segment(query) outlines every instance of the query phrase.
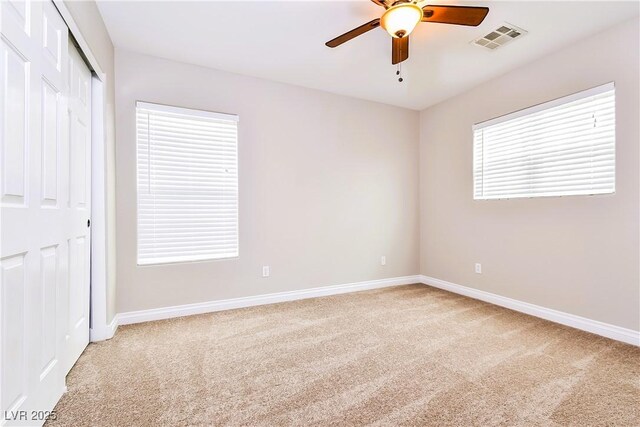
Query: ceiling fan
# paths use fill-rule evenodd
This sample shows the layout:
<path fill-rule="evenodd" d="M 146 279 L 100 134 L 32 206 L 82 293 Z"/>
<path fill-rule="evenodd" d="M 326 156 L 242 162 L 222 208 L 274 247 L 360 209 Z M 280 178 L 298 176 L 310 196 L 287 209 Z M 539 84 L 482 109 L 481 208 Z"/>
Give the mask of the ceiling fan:
<path fill-rule="evenodd" d="M 392 64 L 396 65 L 406 60 L 409 55 L 409 36 L 419 22 L 430 22 L 470 26 L 477 26 L 484 20 L 490 9 L 486 7 L 428 5 L 421 8 L 417 5 L 417 1 L 405 0 L 370 0 L 386 9 L 382 16 L 362 25 L 327 42 L 326 46 L 334 48 L 381 25 L 392 36 Z"/>

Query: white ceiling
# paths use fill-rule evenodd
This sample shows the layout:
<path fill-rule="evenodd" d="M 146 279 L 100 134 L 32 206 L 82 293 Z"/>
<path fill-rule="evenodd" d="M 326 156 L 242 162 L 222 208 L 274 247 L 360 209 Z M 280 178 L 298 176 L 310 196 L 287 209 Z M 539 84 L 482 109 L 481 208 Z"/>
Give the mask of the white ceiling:
<path fill-rule="evenodd" d="M 212 1 L 208 2 L 160 1 L 143 2 L 97 1 L 115 47 L 174 60 L 419 110 L 465 91 L 481 83 L 581 39 L 639 15 L 639 2 L 585 1 L 524 2 L 520 1 L 422 1 L 420 5 L 445 4 L 488 6 L 491 12 L 479 27 L 421 23 L 411 35 L 410 58 L 402 64 L 404 82 L 398 84 L 391 61 L 391 40 L 380 27 L 332 50 L 323 44 L 332 38 L 381 15 L 383 9 L 368 0 L 352 1 Z M 529 31 L 528 35 L 495 51 L 491 51 L 470 45 L 470 41 L 485 34 L 505 21 Z"/>

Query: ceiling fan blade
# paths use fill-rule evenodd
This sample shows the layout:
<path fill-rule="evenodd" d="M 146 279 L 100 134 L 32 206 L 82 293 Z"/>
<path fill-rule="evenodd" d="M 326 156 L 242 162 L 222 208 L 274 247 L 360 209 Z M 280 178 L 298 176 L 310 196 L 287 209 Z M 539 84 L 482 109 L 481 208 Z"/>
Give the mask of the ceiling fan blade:
<path fill-rule="evenodd" d="M 354 38 L 371 30 L 380 26 L 380 20 L 381 19 L 377 18 L 373 20 L 356 28 L 341 35 L 325 43 L 327 47 L 333 48 L 338 46 Z"/>
<path fill-rule="evenodd" d="M 404 36 L 406 37 L 398 38 L 392 37 L 392 64 L 395 65 L 408 59 L 409 53 L 409 36 Z"/>
<path fill-rule="evenodd" d="M 436 5 L 428 5 L 423 8 L 424 16 L 422 20 L 424 22 L 431 22 L 471 26 L 478 26 L 484 19 L 489 12 L 489 8 L 485 7 L 452 6 Z"/>
<path fill-rule="evenodd" d="M 380 6 L 384 7 L 386 10 L 388 7 L 385 2 L 385 0 L 370 0 Z"/>

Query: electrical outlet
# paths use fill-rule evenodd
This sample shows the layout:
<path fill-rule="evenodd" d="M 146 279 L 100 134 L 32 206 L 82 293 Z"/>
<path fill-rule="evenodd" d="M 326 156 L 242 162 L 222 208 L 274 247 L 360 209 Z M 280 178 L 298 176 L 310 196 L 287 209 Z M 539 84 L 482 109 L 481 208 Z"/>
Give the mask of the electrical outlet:
<path fill-rule="evenodd" d="M 386 256 L 381 256 L 380 262 L 380 266 L 381 264 L 382 266 L 386 265 Z"/>
<path fill-rule="evenodd" d="M 476 263 L 475 266 L 475 273 L 481 274 L 482 272 L 482 268 L 480 263 Z"/>
<path fill-rule="evenodd" d="M 265 278 L 270 276 L 270 267 L 268 266 L 263 266 L 262 269 L 262 277 L 264 277 Z"/>

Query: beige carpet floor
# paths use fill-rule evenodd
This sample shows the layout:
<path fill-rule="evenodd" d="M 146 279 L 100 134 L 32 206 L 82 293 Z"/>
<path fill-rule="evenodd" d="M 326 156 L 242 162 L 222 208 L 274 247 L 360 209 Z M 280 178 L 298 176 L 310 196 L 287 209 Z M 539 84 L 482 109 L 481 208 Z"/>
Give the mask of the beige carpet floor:
<path fill-rule="evenodd" d="M 307 426 L 401 425 L 422 426 L 640 426 L 640 348 L 627 345 L 423 285 L 411 285 L 120 327 L 112 340 L 90 345 L 69 374 L 67 392 L 57 406 L 58 420 L 49 424 L 57 426 L 170 426 L 197 425 L 270 426 L 302 425 Z"/>

